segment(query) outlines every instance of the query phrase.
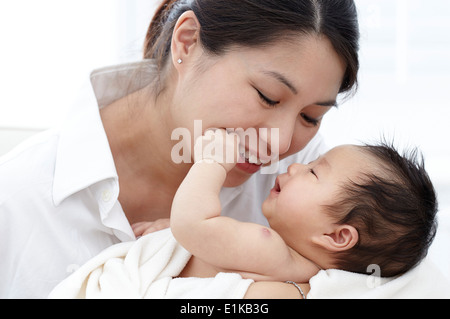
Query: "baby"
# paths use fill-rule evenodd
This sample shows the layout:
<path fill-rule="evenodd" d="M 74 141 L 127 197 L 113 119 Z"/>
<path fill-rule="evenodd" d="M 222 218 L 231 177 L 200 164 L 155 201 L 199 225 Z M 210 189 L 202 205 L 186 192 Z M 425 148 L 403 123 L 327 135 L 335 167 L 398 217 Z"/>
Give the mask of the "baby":
<path fill-rule="evenodd" d="M 339 146 L 307 165 L 294 164 L 289 167 L 287 173 L 278 176 L 274 186 L 262 207 L 262 212 L 269 222 L 270 228 L 256 224 L 240 222 L 230 218 L 220 216 L 221 210 L 219 194 L 228 172 L 234 167 L 239 157 L 239 137 L 222 130 L 216 130 L 212 139 L 202 138 L 203 147 L 211 147 L 212 142 L 217 149 L 225 148 L 224 155 L 234 151 L 234 162 L 226 163 L 225 156 L 210 156 L 196 162 L 180 186 L 173 202 L 170 224 L 174 238 L 193 255 L 180 277 L 213 277 L 220 272 L 234 272 L 256 281 L 289 281 L 305 283 L 321 269 L 337 269 L 366 274 L 369 265 L 378 265 L 384 278 L 403 274 L 415 266 L 425 257 L 436 232 L 436 219 L 437 207 L 435 191 L 422 163 L 417 163 L 414 152 L 410 157 L 400 156 L 391 146 Z M 140 224 L 137 235 L 145 233 L 146 224 Z"/>

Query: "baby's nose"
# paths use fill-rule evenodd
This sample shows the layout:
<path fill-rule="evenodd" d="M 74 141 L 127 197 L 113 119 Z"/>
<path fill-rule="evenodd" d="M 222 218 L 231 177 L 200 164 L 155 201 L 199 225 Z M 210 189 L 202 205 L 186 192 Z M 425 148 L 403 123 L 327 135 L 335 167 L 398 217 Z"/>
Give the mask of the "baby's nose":
<path fill-rule="evenodd" d="M 290 176 L 294 175 L 300 171 L 304 166 L 304 165 L 296 163 L 291 165 L 288 168 L 288 175 L 290 175 Z"/>

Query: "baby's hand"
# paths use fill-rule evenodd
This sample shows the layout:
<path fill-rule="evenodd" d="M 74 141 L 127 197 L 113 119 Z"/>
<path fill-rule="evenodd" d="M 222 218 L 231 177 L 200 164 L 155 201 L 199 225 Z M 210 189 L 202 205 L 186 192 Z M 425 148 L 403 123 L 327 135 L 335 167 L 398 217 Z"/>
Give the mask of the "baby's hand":
<path fill-rule="evenodd" d="M 195 162 L 202 160 L 216 162 L 222 165 L 225 169 L 228 172 L 234 168 L 239 159 L 239 145 L 240 141 L 239 136 L 235 133 L 229 133 L 223 129 L 214 130 L 207 130 L 203 136 L 197 139 L 195 146 L 195 153 L 194 151 Z"/>
<path fill-rule="evenodd" d="M 155 232 L 165 229 L 170 227 L 170 219 L 160 219 L 153 222 L 140 222 L 132 225 L 132 228 L 134 233 L 136 237 L 141 237 L 149 234 Z"/>

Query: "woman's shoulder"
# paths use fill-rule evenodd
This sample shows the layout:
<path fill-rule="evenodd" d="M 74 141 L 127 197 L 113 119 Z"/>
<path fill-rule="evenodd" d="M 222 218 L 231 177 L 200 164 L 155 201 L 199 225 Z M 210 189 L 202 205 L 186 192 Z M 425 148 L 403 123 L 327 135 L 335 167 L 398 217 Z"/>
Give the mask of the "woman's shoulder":
<path fill-rule="evenodd" d="M 49 175 L 49 181 L 53 175 L 54 166 L 59 135 L 56 130 L 49 130 L 38 134 L 28 139 L 0 158 L 0 186 L 2 198 L 19 190 L 23 190 L 27 188 L 32 184 L 36 182 L 41 184 L 45 182 L 46 175 Z"/>
<path fill-rule="evenodd" d="M 59 133 L 57 129 L 51 129 L 36 134 L 19 144 L 9 152 L 0 157 L 0 170 L 5 171 L 17 166 L 22 169 L 26 169 L 31 164 L 40 157 L 44 157 L 44 161 L 48 162 L 49 157 L 54 157 L 56 154 L 57 145 L 59 137 Z M 22 166 L 24 161 L 29 164 L 25 166 Z"/>

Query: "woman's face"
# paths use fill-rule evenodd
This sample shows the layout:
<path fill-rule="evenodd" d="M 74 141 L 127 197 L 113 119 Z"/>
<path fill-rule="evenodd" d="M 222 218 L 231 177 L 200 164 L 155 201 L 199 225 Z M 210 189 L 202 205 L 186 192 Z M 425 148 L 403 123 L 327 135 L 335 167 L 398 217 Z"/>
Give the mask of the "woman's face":
<path fill-rule="evenodd" d="M 259 151 L 250 145 L 242 145 L 248 153 L 258 157 L 263 155 L 261 147 L 267 148 L 264 153 L 281 159 L 301 151 L 318 132 L 324 115 L 335 105 L 346 67 L 327 38 L 320 36 L 306 36 L 299 40 L 293 41 L 284 41 L 267 47 L 252 49 L 234 49 L 219 57 L 207 57 L 199 52 L 197 58 L 190 56 L 194 61 L 184 61 L 178 68 L 185 68 L 179 73 L 172 103 L 171 116 L 175 127 L 189 128 L 194 136 L 193 124 L 195 120 L 202 120 L 203 132 L 210 128 L 239 129 L 246 130 L 251 129 L 258 134 Z M 258 165 L 240 163 L 228 175 L 225 186 L 232 187 L 240 185 L 250 178 L 258 169 Z M 278 134 L 270 134 L 271 129 L 279 129 Z M 208 68 L 201 66 L 211 64 Z"/>

